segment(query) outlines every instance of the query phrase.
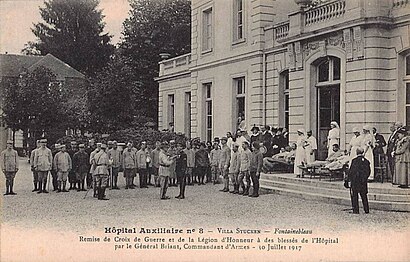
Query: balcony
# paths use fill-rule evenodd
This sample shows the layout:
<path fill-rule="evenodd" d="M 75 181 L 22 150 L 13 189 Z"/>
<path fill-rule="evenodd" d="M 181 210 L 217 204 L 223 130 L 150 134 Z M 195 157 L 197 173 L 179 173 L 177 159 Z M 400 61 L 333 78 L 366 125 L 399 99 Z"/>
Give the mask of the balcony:
<path fill-rule="evenodd" d="M 338 1 L 330 2 L 307 11 L 305 14 L 304 25 L 307 27 L 320 23 L 324 23 L 331 20 L 343 17 L 346 11 L 345 9 L 346 7 L 346 2 L 343 0 L 342 1 Z"/>
<path fill-rule="evenodd" d="M 159 63 L 160 68 L 159 77 L 163 77 L 163 76 L 179 74 L 188 72 L 191 61 L 191 54 L 186 54 L 180 56 L 165 60 L 164 60 L 160 62 Z"/>

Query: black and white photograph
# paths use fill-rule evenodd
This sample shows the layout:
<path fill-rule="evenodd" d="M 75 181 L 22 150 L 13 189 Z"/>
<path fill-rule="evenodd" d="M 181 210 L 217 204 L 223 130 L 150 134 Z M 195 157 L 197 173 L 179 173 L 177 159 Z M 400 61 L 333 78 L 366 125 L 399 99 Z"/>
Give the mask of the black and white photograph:
<path fill-rule="evenodd" d="M 245 261 L 410 261 L 410 0 L 0 0 L 0 262 L 49 262 L 174 261 L 178 262 Z"/>

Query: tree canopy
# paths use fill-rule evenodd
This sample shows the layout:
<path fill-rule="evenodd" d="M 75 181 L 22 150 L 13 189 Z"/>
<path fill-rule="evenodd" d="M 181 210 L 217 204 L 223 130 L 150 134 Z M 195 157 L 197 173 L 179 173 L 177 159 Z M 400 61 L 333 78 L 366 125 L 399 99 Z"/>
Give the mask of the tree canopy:
<path fill-rule="evenodd" d="M 43 20 L 33 26 L 32 31 L 37 38 L 37 42 L 29 42 L 23 50 L 24 53 L 45 55 L 50 53 L 67 63 L 74 68 L 88 75 L 92 75 L 106 65 L 115 47 L 110 44 L 111 36 L 107 33 L 103 33 L 105 25 L 103 21 L 104 17 L 101 10 L 98 10 L 99 0 L 45 0 L 45 7 L 40 8 L 40 14 Z"/>

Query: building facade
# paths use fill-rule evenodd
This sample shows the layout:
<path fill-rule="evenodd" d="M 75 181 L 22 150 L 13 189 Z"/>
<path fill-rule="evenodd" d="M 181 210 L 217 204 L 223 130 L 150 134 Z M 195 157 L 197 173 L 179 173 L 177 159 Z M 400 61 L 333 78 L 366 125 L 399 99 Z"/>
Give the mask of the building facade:
<path fill-rule="evenodd" d="M 192 4 L 192 50 L 189 54 L 160 62 L 159 89 L 159 127 L 164 130 L 172 123 L 174 130 L 207 140 L 236 129 L 238 116 L 243 114 L 248 128 L 254 125 L 268 125 L 289 128 L 291 141 L 296 140 L 296 130 L 300 128 L 311 129 L 318 140 L 319 154 L 322 158 L 326 153 L 326 139 L 331 120 L 340 123 L 342 148 L 349 142 L 353 127 L 362 127 L 365 123 L 374 126 L 383 134 L 389 134 L 389 123 L 399 121 L 410 126 L 410 2 L 401 0 L 346 0 L 324 1 L 317 5 L 301 5 L 311 1 L 265 0 L 246 1 L 242 0 L 194 0 Z"/>
<path fill-rule="evenodd" d="M 17 78 L 24 72 L 29 72 L 41 66 L 48 68 L 56 75 L 56 81 L 62 84 L 70 82 L 71 83 L 77 83 L 85 81 L 85 76 L 59 59 L 50 54 L 43 56 L 33 56 L 9 54 L 0 54 L 0 150 L 6 148 L 6 140 L 14 140 L 14 146 L 18 149 L 22 149 L 23 145 L 23 136 L 22 131 L 17 131 L 13 134 L 12 130 L 8 128 L 4 120 L 4 113 L 2 109 L 4 101 L 3 88 L 2 82 L 12 78 Z"/>

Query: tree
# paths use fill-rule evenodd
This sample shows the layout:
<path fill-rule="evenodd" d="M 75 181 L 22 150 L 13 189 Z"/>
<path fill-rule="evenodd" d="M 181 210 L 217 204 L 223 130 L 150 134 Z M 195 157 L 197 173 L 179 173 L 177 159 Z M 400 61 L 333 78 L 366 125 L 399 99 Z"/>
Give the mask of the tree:
<path fill-rule="evenodd" d="M 136 105 L 138 109 L 144 113 L 144 115 L 153 119 L 157 119 L 158 105 L 158 85 L 153 79 L 158 76 L 159 69 L 158 63 L 160 60 L 159 54 L 165 52 L 175 56 L 181 55 L 190 52 L 191 34 L 191 16 L 190 1 L 186 0 L 130 0 L 130 4 L 131 8 L 130 15 L 124 22 L 123 40 L 120 44 L 119 51 L 127 67 L 131 68 L 133 74 L 129 79 L 131 83 L 137 81 L 141 83 L 139 100 L 144 102 Z"/>
<path fill-rule="evenodd" d="M 56 77 L 49 69 L 42 67 L 38 67 L 34 71 L 23 73 L 19 79 L 8 79 L 4 83 L 4 108 L 5 120 L 7 125 L 14 130 L 23 130 L 26 144 L 28 131 L 35 138 L 41 136 L 41 134 L 46 133 L 53 129 L 66 130 L 62 127 L 65 119 L 61 106 L 62 102 L 62 87 L 60 83 L 56 81 Z"/>
<path fill-rule="evenodd" d="M 40 14 L 44 22 L 40 22 L 34 25 L 32 31 L 37 38 L 37 42 L 29 42 L 23 50 L 24 53 L 47 55 L 49 52 L 74 68 L 88 75 L 92 75 L 103 67 L 109 60 L 110 56 L 113 52 L 114 48 L 110 43 L 111 36 L 107 33 L 103 34 L 105 24 L 103 21 L 102 11 L 97 9 L 100 0 L 45 0 L 45 7 L 40 8 Z"/>

